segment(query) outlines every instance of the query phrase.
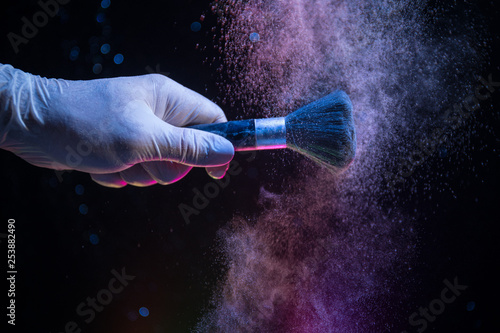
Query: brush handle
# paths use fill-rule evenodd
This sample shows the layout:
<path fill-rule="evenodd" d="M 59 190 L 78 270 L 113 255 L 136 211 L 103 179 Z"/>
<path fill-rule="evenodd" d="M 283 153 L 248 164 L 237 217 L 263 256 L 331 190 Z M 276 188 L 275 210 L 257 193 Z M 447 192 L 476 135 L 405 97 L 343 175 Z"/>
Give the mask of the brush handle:
<path fill-rule="evenodd" d="M 278 118 L 256 119 L 247 120 L 231 121 L 223 123 L 205 124 L 191 126 L 191 128 L 208 132 L 222 136 L 232 143 L 236 151 L 275 149 L 282 149 L 287 147 L 286 142 L 286 136 L 285 117 Z"/>

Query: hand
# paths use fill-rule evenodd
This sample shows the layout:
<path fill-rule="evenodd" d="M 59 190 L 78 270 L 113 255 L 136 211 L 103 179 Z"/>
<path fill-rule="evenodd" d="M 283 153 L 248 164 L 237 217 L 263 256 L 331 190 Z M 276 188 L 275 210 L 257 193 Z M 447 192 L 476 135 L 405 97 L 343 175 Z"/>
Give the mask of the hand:
<path fill-rule="evenodd" d="M 90 173 L 94 181 L 108 187 L 122 187 L 128 184 L 136 186 L 146 186 L 158 183 L 170 184 L 184 177 L 194 167 L 205 167 L 212 178 L 223 178 L 234 153 L 233 145 L 224 138 L 210 133 L 182 127 L 204 123 L 227 122 L 222 109 L 204 97 L 159 74 L 84 81 L 74 81 L 41 78 L 0 64 L 0 113 L 5 113 L 5 109 L 10 110 L 10 118 L 4 114 L 0 114 L 0 147 L 11 151 L 32 164 L 57 170 L 72 169 Z"/>

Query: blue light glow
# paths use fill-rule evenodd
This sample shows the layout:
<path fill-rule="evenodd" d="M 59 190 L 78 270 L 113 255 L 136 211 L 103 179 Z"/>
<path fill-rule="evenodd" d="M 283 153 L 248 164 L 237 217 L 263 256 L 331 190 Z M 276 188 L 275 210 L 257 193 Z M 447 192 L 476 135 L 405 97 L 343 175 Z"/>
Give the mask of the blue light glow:
<path fill-rule="evenodd" d="M 96 20 L 99 24 L 100 23 L 104 22 L 105 18 L 105 14 L 103 13 L 99 13 L 98 15 L 97 13 Z"/>
<path fill-rule="evenodd" d="M 199 22 L 193 22 L 191 25 L 191 29 L 193 32 L 197 32 L 201 30 L 201 23 Z"/>
<path fill-rule="evenodd" d="M 110 0 L 102 0 L 101 3 L 101 7 L 104 9 L 108 8 L 110 5 Z"/>
<path fill-rule="evenodd" d="M 473 301 L 471 301 L 467 303 L 467 311 L 473 311 L 475 308 L 475 302 Z"/>
<path fill-rule="evenodd" d="M 149 314 L 149 310 L 145 307 L 141 307 L 139 310 L 140 315 L 144 317 L 147 317 Z"/>
<path fill-rule="evenodd" d="M 121 64 L 123 62 L 124 58 L 125 57 L 121 54 L 119 53 L 114 56 L 114 60 L 115 64 Z"/>
<path fill-rule="evenodd" d="M 90 234 L 90 235 L 89 239 L 91 244 L 96 245 L 99 243 L 99 239 L 98 235 L 94 234 Z"/>
<path fill-rule="evenodd" d="M 92 68 L 94 74 L 100 74 L 102 70 L 102 65 L 99 63 L 98 63 L 93 66 L 93 70 Z"/>
<path fill-rule="evenodd" d="M 70 60 L 74 61 L 78 58 L 80 51 L 79 47 L 77 46 L 76 46 L 72 48 L 70 52 Z"/>
<path fill-rule="evenodd" d="M 101 47 L 101 52 L 102 54 L 106 54 L 109 53 L 110 49 L 110 45 L 106 43 L 107 44 L 103 44 Z"/>
<path fill-rule="evenodd" d="M 85 204 L 81 204 L 79 207 L 79 211 L 82 215 L 86 215 L 88 212 L 88 206 Z"/>
<path fill-rule="evenodd" d="M 79 184 L 75 186 L 75 193 L 78 195 L 83 195 L 84 193 L 84 186 L 80 184 Z"/>
<path fill-rule="evenodd" d="M 256 32 L 254 32 L 249 35 L 249 37 L 250 41 L 255 42 L 259 41 L 260 39 L 260 35 Z"/>

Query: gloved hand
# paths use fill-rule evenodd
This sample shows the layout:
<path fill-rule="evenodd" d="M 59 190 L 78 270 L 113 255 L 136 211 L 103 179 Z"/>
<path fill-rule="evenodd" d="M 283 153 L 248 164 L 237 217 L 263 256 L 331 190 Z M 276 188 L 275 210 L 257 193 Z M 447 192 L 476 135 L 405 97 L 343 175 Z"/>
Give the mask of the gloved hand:
<path fill-rule="evenodd" d="M 0 64 L 0 147 L 12 152 L 34 165 L 58 170 L 71 169 L 90 173 L 94 181 L 106 186 L 121 187 L 126 185 L 145 186 L 157 183 L 170 184 L 184 177 L 194 167 L 205 167 L 212 178 L 223 178 L 234 153 L 233 145 L 224 138 L 210 133 L 181 127 L 199 124 L 227 121 L 223 112 L 218 106 L 202 96 L 159 74 L 84 81 L 71 81 L 59 79 L 48 79 L 26 73 L 7 65 Z"/>

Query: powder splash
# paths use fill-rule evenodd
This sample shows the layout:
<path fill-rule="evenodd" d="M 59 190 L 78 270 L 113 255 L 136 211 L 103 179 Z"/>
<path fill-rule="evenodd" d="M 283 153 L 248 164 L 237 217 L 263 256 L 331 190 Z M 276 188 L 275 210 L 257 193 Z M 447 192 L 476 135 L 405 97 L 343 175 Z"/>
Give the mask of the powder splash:
<path fill-rule="evenodd" d="M 339 178 L 332 177 L 327 171 L 313 167 L 302 159 L 297 159 L 309 174 L 290 177 L 290 190 L 283 194 L 273 194 L 262 187 L 260 197 L 261 213 L 253 218 L 237 217 L 220 233 L 228 272 L 220 283 L 213 306 L 198 323 L 197 331 L 238 332 L 375 332 L 396 331 L 407 314 L 403 309 L 410 284 L 411 261 L 415 259 L 418 237 L 414 230 L 414 220 L 395 203 L 403 199 L 390 191 L 383 175 L 397 164 L 397 157 L 443 122 L 441 112 L 443 107 L 463 97 L 470 89 L 471 80 L 478 69 L 481 52 L 468 41 L 480 39 L 479 28 L 464 22 L 467 16 L 446 19 L 440 14 L 446 8 L 430 8 L 425 1 L 358 0 L 354 1 L 284 0 L 250 0 L 246 1 L 217 1 L 212 9 L 220 14 L 221 90 L 225 93 L 222 105 L 240 109 L 245 117 L 284 116 L 298 107 L 338 89 L 346 90 L 353 102 L 358 138 L 357 158 L 349 170 Z"/>

